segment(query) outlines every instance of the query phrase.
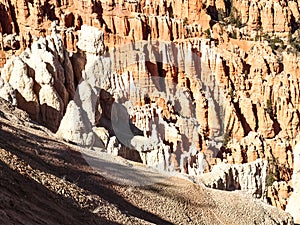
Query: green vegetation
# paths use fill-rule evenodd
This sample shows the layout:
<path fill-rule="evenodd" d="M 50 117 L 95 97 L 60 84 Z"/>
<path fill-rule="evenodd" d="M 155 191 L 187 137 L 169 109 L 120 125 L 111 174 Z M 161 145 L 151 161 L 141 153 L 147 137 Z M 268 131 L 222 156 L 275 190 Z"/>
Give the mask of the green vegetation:
<path fill-rule="evenodd" d="M 273 108 L 271 100 L 267 100 L 266 106 L 266 110 L 269 115 L 270 115 L 271 119 L 275 118 L 274 117 Z"/>
<path fill-rule="evenodd" d="M 285 46 L 283 40 L 282 41 L 279 37 L 275 36 L 274 38 L 270 39 L 269 44 L 269 45 L 272 49 L 273 51 L 280 50 L 278 51 L 282 51 L 286 48 L 286 44 Z"/>
<path fill-rule="evenodd" d="M 262 37 L 265 42 L 266 40 L 269 44 L 269 45 L 273 51 L 274 52 L 276 51 L 281 52 L 285 50 L 287 46 L 288 45 L 285 45 L 284 41 L 280 38 L 278 36 L 270 37 L 269 34 L 265 33 L 264 34 L 260 36 L 256 35 L 255 40 L 256 41 L 260 40 L 261 38 Z"/>
<path fill-rule="evenodd" d="M 241 28 L 245 25 L 242 22 L 241 16 L 239 11 L 234 7 L 231 7 L 229 15 L 222 9 L 217 9 L 217 19 L 220 23 L 220 25 L 223 25 L 228 26 L 229 24 L 234 27 L 237 28 Z M 233 32 L 229 34 L 230 37 L 234 39 L 237 39 L 237 30 L 236 32 L 235 28 Z M 230 5 L 232 4 L 230 3 L 229 3 Z"/>
<path fill-rule="evenodd" d="M 188 25 L 188 18 L 186 16 L 183 20 L 183 26 L 184 26 Z"/>
<path fill-rule="evenodd" d="M 260 41 L 260 37 L 261 38 L 257 33 L 254 40 L 256 41 Z"/>
<path fill-rule="evenodd" d="M 217 20 L 224 23 L 225 25 L 229 25 L 230 24 L 235 27 L 240 28 L 244 26 L 244 24 L 242 22 L 241 16 L 238 10 L 234 7 L 232 7 L 230 11 L 229 17 L 224 10 L 220 9 L 217 10 L 218 15 L 217 16 Z"/>
<path fill-rule="evenodd" d="M 225 11 L 223 9 L 219 9 L 217 10 L 218 14 L 217 16 L 218 16 L 217 20 L 218 18 L 218 21 L 224 21 L 227 16 Z"/>
<path fill-rule="evenodd" d="M 273 157 L 268 159 L 268 164 L 266 180 L 266 184 L 267 186 L 271 186 L 274 182 L 279 180 L 279 175 L 280 177 L 279 170 L 278 164 L 279 166 L 278 158 Z"/>
<path fill-rule="evenodd" d="M 299 34 L 294 37 L 293 37 L 291 33 L 290 33 L 288 37 L 288 42 L 291 46 L 291 49 L 288 50 L 288 53 L 293 53 L 297 54 L 295 53 L 300 52 L 300 36 Z"/>
<path fill-rule="evenodd" d="M 240 28 L 244 26 L 242 22 L 241 16 L 238 10 L 234 7 L 232 7 L 229 17 L 229 23 L 233 26 L 238 27 L 236 28 Z"/>
<path fill-rule="evenodd" d="M 233 102 L 235 95 L 234 89 L 232 88 L 231 88 L 229 93 L 231 101 L 232 102 Z"/>
<path fill-rule="evenodd" d="M 210 29 L 207 29 L 203 32 L 205 33 L 207 38 L 211 39 L 211 33 Z"/>
<path fill-rule="evenodd" d="M 229 34 L 230 37 L 234 39 L 237 39 L 237 32 L 235 29 L 233 32 Z"/>
<path fill-rule="evenodd" d="M 231 136 L 229 131 L 227 129 L 223 136 L 223 140 L 222 145 L 224 148 L 228 148 L 228 144 L 231 139 Z"/>

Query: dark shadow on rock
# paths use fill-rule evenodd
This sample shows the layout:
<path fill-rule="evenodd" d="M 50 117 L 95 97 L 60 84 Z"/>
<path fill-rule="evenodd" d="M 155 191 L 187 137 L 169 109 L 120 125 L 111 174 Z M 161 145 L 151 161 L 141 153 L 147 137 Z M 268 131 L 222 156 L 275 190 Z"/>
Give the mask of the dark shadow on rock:
<path fill-rule="evenodd" d="M 16 155 L 27 163 L 33 168 L 38 169 L 47 173 L 50 173 L 58 177 L 65 177 L 65 179 L 90 192 L 99 196 L 105 200 L 116 206 L 125 214 L 156 224 L 173 224 L 156 215 L 139 208 L 130 203 L 114 190 L 111 188 L 112 182 L 110 182 L 95 172 L 84 171 L 90 167 L 83 158 L 80 152 L 75 151 L 63 144 L 37 135 L 33 135 L 27 131 L 17 129 L 18 135 L 14 135 L 2 129 L 0 132 L 0 146 L 10 152 Z M 33 142 L 40 143 L 39 147 L 33 144 Z M 7 126 L 10 130 L 9 125 L 6 124 L 2 126 Z M 101 222 L 98 224 L 107 224 Z M 13 126 L 12 129 L 16 129 Z"/>
<path fill-rule="evenodd" d="M 17 105 L 18 108 L 25 111 L 29 114 L 30 118 L 36 121 L 40 120 L 39 119 L 39 106 L 38 102 L 29 102 L 22 96 L 18 90 L 16 90 L 15 93 L 16 93 Z"/>
<path fill-rule="evenodd" d="M 43 3 L 45 4 L 41 6 L 42 10 L 44 14 L 44 16 L 48 16 L 46 17 L 51 21 L 53 21 L 58 20 L 58 19 L 55 13 L 55 5 L 50 3 L 50 2 L 51 1 L 47 0 Z"/>
<path fill-rule="evenodd" d="M 76 26 L 75 25 L 75 17 L 73 13 L 70 13 L 66 15 L 65 18 L 65 25 L 67 28 L 72 27 Z"/>
<path fill-rule="evenodd" d="M 71 63 L 72 64 L 75 77 L 75 88 L 77 88 L 77 86 L 82 80 L 82 72 L 85 68 L 85 66 L 87 62 L 86 56 L 84 52 L 79 49 L 79 50 L 70 57 Z"/>
<path fill-rule="evenodd" d="M 132 146 L 131 141 L 135 136 L 143 136 L 143 131 L 136 127 L 132 121 L 126 107 L 121 104 L 115 102 L 115 100 L 111 94 L 105 90 L 101 90 L 100 95 L 100 100 L 99 100 L 102 111 L 102 114 L 98 123 L 97 126 L 103 127 L 107 129 L 111 137 L 116 135 L 117 141 L 121 144 L 121 148 L 119 150 L 118 155 L 126 159 L 138 162 L 142 162 L 140 154 L 134 146 Z"/>
<path fill-rule="evenodd" d="M 52 107 L 45 104 L 39 105 L 39 102 L 27 101 L 16 89 L 17 107 L 22 110 L 23 110 L 28 113 L 31 119 L 37 122 L 51 130 L 54 134 L 57 130 L 60 124 L 60 122 L 63 116 L 59 111 Z"/>
<path fill-rule="evenodd" d="M 55 133 L 57 131 L 60 124 L 61 120 L 63 116 L 61 112 L 60 112 L 54 108 L 46 104 L 42 104 L 41 106 L 40 104 L 40 120 L 38 120 L 40 123 Z"/>
<path fill-rule="evenodd" d="M 143 136 L 143 132 L 138 128 L 134 125 L 125 106 L 115 102 L 115 100 L 112 95 L 108 92 L 102 89 L 100 93 L 100 105 L 102 110 L 102 114 L 100 119 L 98 125 L 106 128 L 109 132 L 110 136 L 115 136 L 118 138 L 122 138 L 121 142 L 126 139 L 129 141 L 136 135 Z"/>
<path fill-rule="evenodd" d="M 0 3 L 0 21 L 2 29 L 2 33 L 5 34 L 11 34 L 12 32 L 12 25 L 10 21 L 10 18 L 9 13 L 6 8 L 4 4 Z"/>
<path fill-rule="evenodd" d="M 112 222 L 98 216 L 90 212 L 86 209 L 79 208 L 74 201 L 68 198 L 58 195 L 30 178 L 26 177 L 11 169 L 0 160 L 0 197 L 1 201 L 0 208 L 0 224 L 45 224 L 49 225 L 64 224 L 76 224 L 80 225 L 91 224 L 105 224 L 118 225 L 118 223 Z"/>

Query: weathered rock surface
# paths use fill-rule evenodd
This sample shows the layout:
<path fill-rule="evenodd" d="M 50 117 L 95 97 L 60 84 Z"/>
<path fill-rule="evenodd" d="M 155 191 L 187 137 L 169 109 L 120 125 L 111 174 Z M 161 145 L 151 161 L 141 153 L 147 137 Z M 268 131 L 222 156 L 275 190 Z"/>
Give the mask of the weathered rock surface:
<path fill-rule="evenodd" d="M 227 192 L 209 189 L 184 179 L 176 177 L 168 178 L 140 164 L 131 162 L 119 157 L 112 157 L 111 161 L 105 158 L 99 158 L 97 154 L 90 151 L 80 151 L 81 148 L 59 141 L 45 128 L 31 121 L 25 112 L 14 107 L 4 100 L 0 100 L 0 121 L 1 125 L 0 134 L 0 196 L 1 200 L 0 209 L 0 224 L 19 224 L 29 222 L 42 223 L 51 225 L 72 223 L 80 225 L 87 224 L 101 225 L 106 224 L 110 225 L 119 224 L 129 225 L 172 224 L 188 224 L 192 223 L 220 225 L 225 224 L 234 224 L 242 222 L 248 224 L 293 225 L 292 219 L 289 214 L 239 192 Z M 112 182 L 109 178 L 111 170 L 117 168 L 121 168 L 114 172 L 125 181 L 130 182 L 133 175 L 136 179 L 137 174 L 145 180 L 157 180 L 161 182 L 145 186 L 124 185 L 123 183 Z M 109 166 L 95 169 L 87 165 L 87 157 L 97 165 L 104 163 Z M 133 174 L 124 174 L 124 170 L 131 170 Z M 163 207 L 156 207 L 164 202 Z M 201 207 L 202 203 L 206 207 Z"/>
<path fill-rule="evenodd" d="M 5 65 L 1 72 L 2 79 L 12 87 L 15 93 L 18 107 L 28 112 L 33 119 L 40 122 L 52 130 L 56 131 L 64 114 L 66 106 L 71 98 L 74 96 L 74 79 L 73 71 L 68 54 L 63 46 L 61 37 L 53 31 L 52 35 L 45 38 L 41 37 L 32 44 L 31 48 L 26 49 L 21 55 L 12 57 Z"/>
<path fill-rule="evenodd" d="M 299 142 L 298 142 L 294 150 L 294 168 L 292 180 L 293 186 L 293 192 L 288 200 L 288 205 L 287 203 L 286 211 L 290 213 L 293 216 L 294 220 L 295 223 L 298 224 L 300 223 L 300 208 L 299 204 L 300 198 L 300 146 Z"/>
<path fill-rule="evenodd" d="M 91 123 L 86 116 L 84 119 L 84 113 L 83 109 L 76 105 L 75 101 L 71 101 L 68 105 L 66 112 L 62 120 L 59 128 L 57 132 L 57 136 L 68 141 L 70 141 L 85 146 L 89 146 L 93 145 L 94 141 L 93 133 L 91 132 L 92 128 Z"/>
<path fill-rule="evenodd" d="M 270 202 L 272 205 L 278 207 L 276 208 L 286 209 L 287 203 L 292 191 L 290 190 L 292 189 L 291 186 L 284 181 L 278 182 L 276 181 L 272 184 L 273 185 L 268 187 L 267 197 Z"/>
<path fill-rule="evenodd" d="M 57 133 L 58 136 L 66 140 L 85 146 L 91 147 L 97 143 L 99 138 L 97 134 L 101 136 L 100 129 L 95 133 L 92 129 L 98 129 L 94 126 L 98 123 L 102 113 L 99 103 L 100 89 L 105 87 L 105 77 L 102 71 L 104 71 L 101 61 L 100 55 L 102 55 L 104 50 L 103 33 L 98 29 L 84 25 L 83 24 L 79 41 L 77 44 L 80 51 L 80 58 L 78 55 L 73 57 L 74 73 L 68 74 L 68 76 L 75 76 L 79 82 L 74 96 L 74 100 L 68 103 L 66 112 L 60 123 Z M 85 59 L 87 63 L 85 66 L 84 64 Z M 98 64 L 98 59 L 100 62 L 100 67 Z M 99 145 L 103 148 L 103 143 Z M 109 140 L 105 140 L 106 144 Z M 104 83 L 102 88 L 101 83 Z"/>
<path fill-rule="evenodd" d="M 297 48 L 299 1 L 230 1 L 183 1 L 42 1 L 13 1 L 2 0 L 0 6 L 0 65 L 4 65 L 1 71 L 0 96 L 28 112 L 34 119 L 55 131 L 60 127 L 59 137 L 86 146 L 98 142 L 111 147 L 109 151 L 131 157 L 158 168 L 171 171 L 175 170 L 195 175 L 209 171 L 218 163 L 240 164 L 253 162 L 258 159 L 275 160 L 279 171 L 275 180 L 289 182 L 292 176 L 294 140 L 299 131 L 299 78 L 300 68 Z M 114 128 L 123 128 L 118 122 L 126 126 L 117 136 Z M 118 104 L 123 107 L 121 111 L 112 110 L 112 106 Z M 77 128 L 69 122 L 75 113 Z M 273 200 L 275 205 L 282 208 L 285 203 Z M 85 84 L 90 87 L 87 93 L 80 88 Z M 125 137 L 119 134 L 127 129 Z M 278 189 L 274 186 L 273 194 Z"/>
<path fill-rule="evenodd" d="M 235 164 L 232 165 L 228 164 L 219 164 L 213 167 L 212 171 L 208 173 L 203 174 L 200 179 L 204 184 L 205 186 L 217 189 L 224 190 L 235 190 L 239 189 L 255 197 L 264 199 L 266 194 L 266 186 L 267 166 L 267 162 L 263 160 L 259 159 L 256 161 L 244 164 L 239 165 Z"/>

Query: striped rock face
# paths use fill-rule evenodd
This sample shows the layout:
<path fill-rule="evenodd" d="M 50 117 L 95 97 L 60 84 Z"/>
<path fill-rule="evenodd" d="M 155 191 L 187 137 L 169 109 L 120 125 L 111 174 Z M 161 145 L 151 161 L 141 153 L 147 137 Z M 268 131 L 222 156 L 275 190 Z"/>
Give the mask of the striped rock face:
<path fill-rule="evenodd" d="M 295 223 L 298 224 L 300 223 L 300 208 L 299 204 L 300 198 L 300 143 L 299 143 L 295 146 L 294 153 L 294 170 L 292 179 L 293 185 L 293 192 L 289 198 L 286 210 L 288 212 L 293 216 L 294 220 Z"/>

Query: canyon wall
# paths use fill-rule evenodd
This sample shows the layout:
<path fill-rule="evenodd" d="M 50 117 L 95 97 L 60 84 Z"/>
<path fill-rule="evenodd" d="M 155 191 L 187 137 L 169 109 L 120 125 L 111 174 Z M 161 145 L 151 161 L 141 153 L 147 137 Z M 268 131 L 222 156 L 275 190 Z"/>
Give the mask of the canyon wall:
<path fill-rule="evenodd" d="M 261 159 L 268 161 L 266 176 L 260 176 L 260 184 L 268 186 L 266 196 L 270 203 L 284 209 L 292 189 L 293 156 L 296 143 L 295 138 L 299 131 L 299 76 L 298 35 L 299 1 L 222 1 L 129 1 L 100 1 L 56 0 L 12 1 L 0 0 L 0 64 L 1 68 L 0 96 L 28 112 L 32 119 L 50 128 L 60 138 L 85 146 L 106 148 L 108 152 L 141 162 L 159 169 L 198 175 L 211 171 L 215 165 L 253 163 Z M 243 190 L 252 190 L 255 185 L 251 182 L 243 186 Z M 221 179 L 216 186 L 227 187 L 227 180 Z M 250 175 L 254 172 L 250 170 L 244 176 Z M 232 171 L 239 171 L 237 165 Z"/>
<path fill-rule="evenodd" d="M 286 209 L 286 211 L 290 213 L 293 217 L 294 218 L 294 222 L 298 224 L 300 223 L 300 209 L 299 205 L 300 193 L 300 150 L 300 145 L 299 143 L 295 146 L 294 153 L 294 170 L 292 179 L 293 185 L 294 190 L 289 199 L 288 202 Z"/>

